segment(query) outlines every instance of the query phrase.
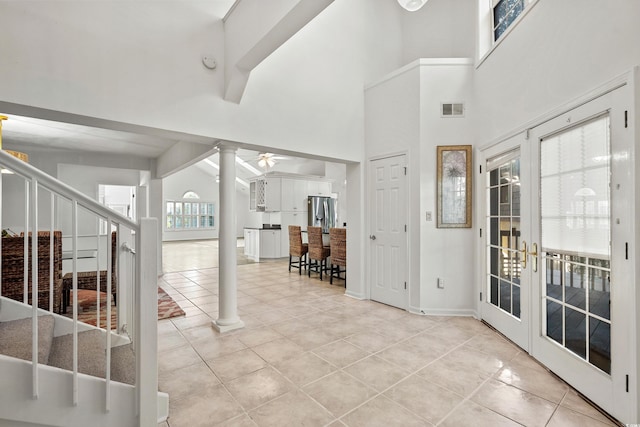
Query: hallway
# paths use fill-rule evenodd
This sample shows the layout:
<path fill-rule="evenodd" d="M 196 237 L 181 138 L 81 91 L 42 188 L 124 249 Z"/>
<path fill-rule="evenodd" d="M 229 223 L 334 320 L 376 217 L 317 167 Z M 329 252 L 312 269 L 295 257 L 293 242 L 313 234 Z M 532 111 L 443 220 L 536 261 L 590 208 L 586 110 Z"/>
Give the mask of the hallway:
<path fill-rule="evenodd" d="M 343 295 L 345 287 L 287 272 L 286 260 L 237 265 L 239 315 L 247 327 L 221 336 L 212 328 L 211 321 L 217 318 L 218 268 L 202 268 L 164 274 L 160 284 L 185 310 L 186 316 L 159 322 L 159 367 L 160 389 L 170 393 L 170 417 L 162 426 L 333 426 L 430 426 L 499 426 L 594 426 L 615 425 L 527 355 L 485 325 L 471 318 L 417 316 L 379 303 L 355 300 Z"/>

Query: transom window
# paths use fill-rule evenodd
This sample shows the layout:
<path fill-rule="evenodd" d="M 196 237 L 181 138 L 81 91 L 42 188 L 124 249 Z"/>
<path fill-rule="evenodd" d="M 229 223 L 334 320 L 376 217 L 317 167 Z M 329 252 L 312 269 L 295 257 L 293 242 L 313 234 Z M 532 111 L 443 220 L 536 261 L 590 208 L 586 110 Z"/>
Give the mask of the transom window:
<path fill-rule="evenodd" d="M 215 212 L 213 203 L 209 202 L 177 201 L 166 201 L 166 230 L 182 230 L 205 229 L 210 229 L 215 228 L 214 214 Z"/>

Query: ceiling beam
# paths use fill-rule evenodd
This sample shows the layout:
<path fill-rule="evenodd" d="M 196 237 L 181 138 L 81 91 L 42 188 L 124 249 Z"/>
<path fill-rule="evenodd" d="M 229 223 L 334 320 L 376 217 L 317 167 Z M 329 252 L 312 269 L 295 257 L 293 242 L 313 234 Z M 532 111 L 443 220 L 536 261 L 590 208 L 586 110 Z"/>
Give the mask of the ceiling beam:
<path fill-rule="evenodd" d="M 208 157 L 217 152 L 217 145 L 208 145 L 189 142 L 181 141 L 172 146 L 156 159 L 155 178 L 160 179 L 194 164 Z"/>
<path fill-rule="evenodd" d="M 277 2 L 260 0 L 239 0 L 225 19 L 225 100 L 239 103 L 244 93 L 251 71 L 259 64 L 314 18 L 335 0 L 281 0 Z"/>

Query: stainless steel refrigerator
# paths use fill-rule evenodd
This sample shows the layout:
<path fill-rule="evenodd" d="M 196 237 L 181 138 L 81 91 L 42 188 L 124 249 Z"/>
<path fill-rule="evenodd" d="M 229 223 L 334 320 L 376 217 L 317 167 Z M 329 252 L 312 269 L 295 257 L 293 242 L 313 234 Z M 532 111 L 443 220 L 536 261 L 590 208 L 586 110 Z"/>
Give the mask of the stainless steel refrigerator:
<path fill-rule="evenodd" d="M 330 228 L 334 227 L 338 224 L 337 217 L 337 200 L 331 197 L 315 196 L 308 196 L 308 226 L 318 226 L 322 227 L 324 233 L 328 233 Z"/>

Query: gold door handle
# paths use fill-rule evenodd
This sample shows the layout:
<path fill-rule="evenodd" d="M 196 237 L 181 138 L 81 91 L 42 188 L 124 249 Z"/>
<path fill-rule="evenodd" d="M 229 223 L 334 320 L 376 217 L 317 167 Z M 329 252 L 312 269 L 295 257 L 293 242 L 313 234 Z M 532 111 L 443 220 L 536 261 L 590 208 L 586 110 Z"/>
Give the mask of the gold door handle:
<path fill-rule="evenodd" d="M 526 241 L 523 241 L 522 244 L 522 249 L 520 250 L 521 256 L 521 267 L 522 269 L 526 269 L 527 265 L 527 245 Z"/>
<path fill-rule="evenodd" d="M 534 243 L 531 246 L 531 252 L 529 252 L 529 254 L 532 258 L 533 266 L 532 265 L 533 272 L 537 272 L 538 266 L 538 250 L 537 245 L 538 244 Z"/>

